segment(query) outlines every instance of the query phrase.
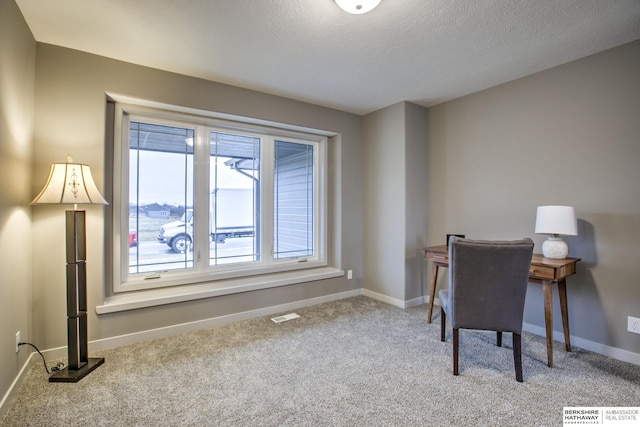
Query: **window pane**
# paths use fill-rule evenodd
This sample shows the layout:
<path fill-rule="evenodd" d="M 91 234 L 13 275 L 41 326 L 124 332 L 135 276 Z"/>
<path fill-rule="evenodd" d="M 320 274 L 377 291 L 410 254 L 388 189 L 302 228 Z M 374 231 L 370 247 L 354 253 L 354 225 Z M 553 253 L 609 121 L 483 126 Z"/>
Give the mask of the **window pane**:
<path fill-rule="evenodd" d="M 129 242 L 133 240 L 132 233 L 136 236 L 137 244 L 130 243 L 129 256 L 129 273 L 136 273 L 193 268 L 193 257 L 191 247 L 193 236 L 193 151 L 194 129 L 160 125 L 131 121 L 129 133 Z"/>
<path fill-rule="evenodd" d="M 287 258 L 312 256 L 314 247 L 313 186 L 313 146 L 305 144 L 275 141 L 274 190 L 274 258 L 278 259 Z"/>
<path fill-rule="evenodd" d="M 205 115 L 197 116 L 166 110 L 119 103 L 115 105 L 116 119 L 125 126 L 114 134 L 114 156 L 113 183 L 114 192 L 113 211 L 113 259 L 109 271 L 113 272 L 113 292 L 117 293 L 194 284 L 204 288 L 210 283 L 233 283 L 237 279 L 253 277 L 327 265 L 325 219 L 325 158 L 328 140 L 320 135 L 287 128 L 283 129 L 239 120 L 232 122 Z"/>
<path fill-rule="evenodd" d="M 210 265 L 216 265 L 240 262 L 259 261 L 259 234 L 257 224 L 259 224 L 259 161 L 260 139 L 256 137 L 216 132 L 210 132 L 210 233 L 212 243 L 210 249 Z"/>

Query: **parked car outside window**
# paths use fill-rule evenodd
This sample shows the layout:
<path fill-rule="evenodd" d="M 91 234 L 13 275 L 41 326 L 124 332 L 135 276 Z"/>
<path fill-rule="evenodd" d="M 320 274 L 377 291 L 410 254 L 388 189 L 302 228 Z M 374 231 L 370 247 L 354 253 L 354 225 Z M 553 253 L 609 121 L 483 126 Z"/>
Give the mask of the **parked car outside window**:
<path fill-rule="evenodd" d="M 129 247 L 136 247 L 137 245 L 137 233 L 134 231 L 129 231 L 128 238 Z"/>

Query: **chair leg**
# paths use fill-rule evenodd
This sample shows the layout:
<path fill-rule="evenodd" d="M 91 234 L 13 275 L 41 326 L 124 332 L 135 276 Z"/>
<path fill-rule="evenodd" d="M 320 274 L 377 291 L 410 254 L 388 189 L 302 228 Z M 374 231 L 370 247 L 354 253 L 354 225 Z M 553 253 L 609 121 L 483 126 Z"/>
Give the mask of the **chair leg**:
<path fill-rule="evenodd" d="M 521 351 L 521 334 L 513 333 L 513 346 L 514 362 L 516 378 L 516 381 L 523 382 L 522 364 Z"/>
<path fill-rule="evenodd" d="M 502 333 L 501 331 L 497 331 L 496 334 L 496 344 L 498 347 L 502 347 Z"/>
<path fill-rule="evenodd" d="M 445 340 L 445 333 L 446 315 L 444 310 L 441 306 L 441 341 L 444 342 Z"/>
<path fill-rule="evenodd" d="M 453 373 L 454 375 L 458 375 L 458 360 L 459 362 L 458 354 L 459 332 L 458 328 L 454 328 L 453 331 Z"/>

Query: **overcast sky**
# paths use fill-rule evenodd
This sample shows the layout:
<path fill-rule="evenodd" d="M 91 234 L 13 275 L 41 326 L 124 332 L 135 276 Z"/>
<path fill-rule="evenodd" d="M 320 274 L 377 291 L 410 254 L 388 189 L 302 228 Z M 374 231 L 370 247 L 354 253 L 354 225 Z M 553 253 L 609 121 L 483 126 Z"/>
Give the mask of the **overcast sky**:
<path fill-rule="evenodd" d="M 140 151 L 141 156 L 140 161 L 142 173 L 138 183 L 135 177 L 138 168 L 134 164 L 130 171 L 130 202 L 135 203 L 136 185 L 139 185 L 139 205 L 144 205 L 153 203 L 175 205 L 185 205 L 185 158 L 174 154 L 148 151 Z M 218 158 L 217 176 L 218 180 L 217 188 L 252 188 L 252 179 L 224 165 L 227 158 Z M 214 179 L 214 173 L 211 172 L 211 189 L 215 188 Z M 191 181 L 188 186 L 188 193 L 192 192 L 193 187 Z M 187 199 L 186 205 L 192 205 L 192 199 Z M 191 155 L 188 162 L 192 162 Z"/>

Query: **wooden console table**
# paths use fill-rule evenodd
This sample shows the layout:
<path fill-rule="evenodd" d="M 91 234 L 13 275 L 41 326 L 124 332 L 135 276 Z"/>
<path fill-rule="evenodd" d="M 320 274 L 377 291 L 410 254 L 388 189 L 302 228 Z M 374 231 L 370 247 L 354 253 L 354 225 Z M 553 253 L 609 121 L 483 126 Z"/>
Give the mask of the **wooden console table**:
<path fill-rule="evenodd" d="M 566 286 L 566 277 L 575 274 L 578 258 L 555 259 L 545 258 L 540 254 L 533 254 L 531 265 L 529 271 L 529 282 L 542 285 L 543 293 L 548 366 L 553 367 L 553 321 L 552 298 L 552 284 L 558 284 L 560 305 L 564 334 L 565 347 L 566 351 L 571 352 Z M 438 271 L 440 267 L 448 267 L 448 249 L 446 245 L 424 248 L 425 260 L 432 261 L 431 277 L 429 285 L 429 301 L 427 319 L 428 323 L 431 323 Z"/>

